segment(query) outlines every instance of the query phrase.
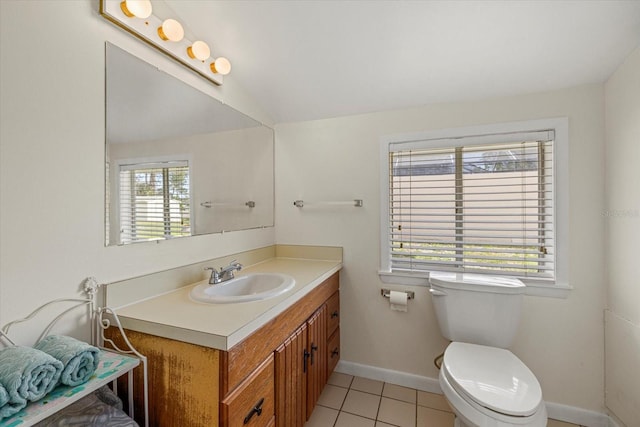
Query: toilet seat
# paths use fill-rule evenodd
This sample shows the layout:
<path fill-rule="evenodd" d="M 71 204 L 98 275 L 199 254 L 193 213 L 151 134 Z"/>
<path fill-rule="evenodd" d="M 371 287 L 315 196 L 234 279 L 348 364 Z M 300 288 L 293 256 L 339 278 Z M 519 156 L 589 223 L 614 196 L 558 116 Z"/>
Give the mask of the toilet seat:
<path fill-rule="evenodd" d="M 458 394 L 466 400 L 471 401 L 489 410 L 511 417 L 529 417 L 539 410 L 542 403 L 542 392 L 538 381 L 531 371 L 510 351 L 503 349 L 459 342 L 453 342 L 446 349 L 443 360 L 442 373 Z"/>
<path fill-rule="evenodd" d="M 533 415 L 526 417 L 510 416 L 493 411 L 476 403 L 471 399 L 458 393 L 451 385 L 444 374 L 444 368 L 439 373 L 439 383 L 441 388 L 455 415 L 455 427 L 547 427 L 547 413 L 545 404 L 542 401 L 539 408 Z"/>

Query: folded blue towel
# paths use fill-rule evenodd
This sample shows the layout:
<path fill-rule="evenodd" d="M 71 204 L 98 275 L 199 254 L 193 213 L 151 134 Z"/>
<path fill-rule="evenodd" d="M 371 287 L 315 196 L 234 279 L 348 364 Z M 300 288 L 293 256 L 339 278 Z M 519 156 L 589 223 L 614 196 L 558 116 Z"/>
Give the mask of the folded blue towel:
<path fill-rule="evenodd" d="M 10 416 L 16 413 L 26 406 L 26 399 L 23 403 L 17 404 L 11 403 L 9 395 L 4 387 L 0 383 L 0 419 Z"/>
<path fill-rule="evenodd" d="M 9 402 L 9 396 L 6 390 L 2 384 L 0 384 L 0 408 Z"/>
<path fill-rule="evenodd" d="M 35 348 L 44 352 L 52 356 L 58 360 L 64 365 L 60 379 L 60 383 L 71 386 L 77 386 L 89 380 L 97 368 L 99 359 L 100 351 L 99 349 L 84 342 L 68 336 L 50 335 L 45 338 L 35 345 Z"/>
<path fill-rule="evenodd" d="M 29 347 L 15 346 L 0 350 L 0 382 L 4 387 L 9 397 L 9 402 L 2 407 L 3 411 L 9 405 L 26 405 L 26 401 L 36 401 L 42 398 L 56 386 L 60 377 L 63 365 L 60 361 L 45 353 Z"/>

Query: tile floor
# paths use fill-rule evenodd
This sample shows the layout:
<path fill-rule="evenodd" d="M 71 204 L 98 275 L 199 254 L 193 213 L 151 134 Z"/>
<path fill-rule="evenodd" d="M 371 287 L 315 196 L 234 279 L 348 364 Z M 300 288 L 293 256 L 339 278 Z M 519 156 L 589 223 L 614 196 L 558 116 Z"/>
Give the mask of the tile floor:
<path fill-rule="evenodd" d="M 452 427 L 454 423 L 454 415 L 442 395 L 425 392 L 379 381 L 333 372 L 310 418 L 305 427 L 448 427 Z M 549 419 L 548 427 L 577 427 L 572 424 Z"/>

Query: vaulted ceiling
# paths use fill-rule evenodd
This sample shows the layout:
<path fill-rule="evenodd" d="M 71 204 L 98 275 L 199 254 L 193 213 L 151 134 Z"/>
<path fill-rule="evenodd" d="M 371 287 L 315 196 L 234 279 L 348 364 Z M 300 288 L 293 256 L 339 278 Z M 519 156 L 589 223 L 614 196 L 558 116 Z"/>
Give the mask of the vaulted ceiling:
<path fill-rule="evenodd" d="M 640 42 L 640 1 L 381 1 L 284 1 L 250 0 L 244 1 L 164 0 L 191 33 L 211 43 L 214 56 L 228 56 L 233 67 L 228 79 L 234 79 L 278 122 L 309 120 L 440 103 L 496 97 L 551 90 L 578 85 L 605 81 Z"/>

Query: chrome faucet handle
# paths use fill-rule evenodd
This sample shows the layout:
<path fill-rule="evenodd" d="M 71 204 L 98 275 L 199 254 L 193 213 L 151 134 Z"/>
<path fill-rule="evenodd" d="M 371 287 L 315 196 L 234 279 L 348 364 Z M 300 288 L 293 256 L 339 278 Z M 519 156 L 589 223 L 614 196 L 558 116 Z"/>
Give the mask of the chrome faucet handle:
<path fill-rule="evenodd" d="M 238 262 L 237 259 L 233 259 L 235 260 L 230 261 L 228 265 L 225 267 L 221 267 L 221 272 L 226 271 L 231 271 L 236 270 L 240 271 L 242 269 L 243 265 Z"/>
<path fill-rule="evenodd" d="M 205 267 L 204 270 L 211 270 L 211 275 L 209 280 L 209 284 L 215 284 L 220 283 L 220 274 L 217 270 L 216 268 L 210 267 Z"/>

